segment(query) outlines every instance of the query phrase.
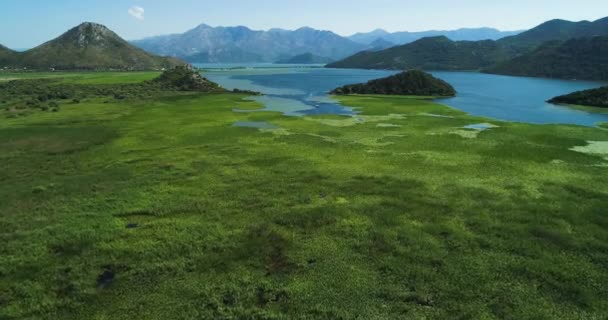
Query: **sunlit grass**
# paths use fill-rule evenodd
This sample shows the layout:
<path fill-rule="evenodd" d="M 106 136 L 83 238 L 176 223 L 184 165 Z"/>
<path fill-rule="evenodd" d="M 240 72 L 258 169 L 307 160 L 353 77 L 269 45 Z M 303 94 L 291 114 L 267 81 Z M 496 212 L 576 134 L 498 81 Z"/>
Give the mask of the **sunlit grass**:
<path fill-rule="evenodd" d="M 122 101 L 89 101 L 65 106 L 57 113 L 40 112 L 14 119 L 0 119 L 0 231 L 2 243 L 0 263 L 0 318 L 93 319 L 315 318 L 414 319 L 553 319 L 606 318 L 608 314 L 608 217 L 608 178 L 603 155 L 572 151 L 590 141 L 608 142 L 608 131 L 598 128 L 552 125 L 542 126 L 500 122 L 471 116 L 432 102 L 400 97 L 340 97 L 344 104 L 358 108 L 362 122 L 349 117 L 288 117 L 272 112 L 237 113 L 232 109 L 254 109 L 260 106 L 236 94 L 204 94 Z M 476 132 L 474 140 L 453 133 L 467 125 L 489 122 L 499 127 Z M 267 121 L 279 129 L 233 127 L 236 121 Z M 115 80 L 91 77 L 91 81 L 107 82 Z"/>

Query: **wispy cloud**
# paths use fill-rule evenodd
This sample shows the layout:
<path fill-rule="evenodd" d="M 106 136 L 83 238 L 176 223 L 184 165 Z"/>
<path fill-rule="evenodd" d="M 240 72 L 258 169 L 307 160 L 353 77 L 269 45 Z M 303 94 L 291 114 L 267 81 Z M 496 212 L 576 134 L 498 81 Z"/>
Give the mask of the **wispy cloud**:
<path fill-rule="evenodd" d="M 144 8 L 143 8 L 139 6 L 132 6 L 128 11 L 129 14 L 136 19 L 140 20 L 144 20 Z"/>

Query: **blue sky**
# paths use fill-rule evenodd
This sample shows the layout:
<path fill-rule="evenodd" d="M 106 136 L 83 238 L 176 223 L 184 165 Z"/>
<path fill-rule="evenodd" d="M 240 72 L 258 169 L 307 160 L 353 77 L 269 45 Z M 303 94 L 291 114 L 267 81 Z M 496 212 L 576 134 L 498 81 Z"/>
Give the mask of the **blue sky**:
<path fill-rule="evenodd" d="M 558 18 L 577 21 L 582 20 L 594 20 L 608 15 L 608 0 L 443 0 L 306 0 L 300 1 L 276 0 L 67 0 L 0 0 L 0 43 L 13 48 L 29 48 L 56 37 L 68 29 L 84 21 L 98 22 L 106 25 L 126 39 L 136 39 L 148 36 L 186 31 L 201 23 L 226 26 L 243 25 L 256 29 L 268 29 L 274 27 L 293 29 L 304 26 L 328 30 L 344 35 L 381 28 L 391 31 L 416 31 L 434 29 L 449 29 L 486 26 L 507 30 L 527 29 L 547 20 Z"/>

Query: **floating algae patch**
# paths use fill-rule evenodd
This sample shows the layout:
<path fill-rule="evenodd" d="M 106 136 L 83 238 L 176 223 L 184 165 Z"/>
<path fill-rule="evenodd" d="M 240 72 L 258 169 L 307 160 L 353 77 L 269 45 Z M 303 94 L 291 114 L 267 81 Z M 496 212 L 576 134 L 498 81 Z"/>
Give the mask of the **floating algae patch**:
<path fill-rule="evenodd" d="M 358 119 L 360 118 L 350 117 L 342 119 L 330 119 L 324 118 L 308 117 L 305 119 L 314 121 L 324 125 L 335 127 L 349 127 L 364 122 L 361 120 Z"/>
<path fill-rule="evenodd" d="M 347 127 L 352 126 L 363 123 L 370 122 L 382 122 L 394 120 L 401 120 L 406 119 L 406 116 L 402 114 L 390 114 L 386 115 L 359 115 L 355 117 L 351 117 L 339 119 L 318 118 L 314 117 L 306 117 L 307 120 L 315 121 L 325 125 L 337 127 Z"/>
<path fill-rule="evenodd" d="M 273 134 L 277 136 L 286 136 L 294 134 L 288 130 L 284 128 L 263 128 L 259 130 L 263 132 L 268 132 Z"/>
<path fill-rule="evenodd" d="M 494 128 L 497 128 L 498 126 L 488 123 L 481 123 L 479 124 L 474 124 L 468 125 L 463 128 L 468 129 L 483 131 Z"/>
<path fill-rule="evenodd" d="M 479 134 L 482 131 L 478 130 L 471 130 L 459 129 L 457 130 L 451 131 L 450 134 L 455 134 L 467 139 L 473 139 L 477 138 Z"/>
<path fill-rule="evenodd" d="M 378 126 L 376 127 L 383 128 L 396 128 L 401 127 L 403 126 L 395 124 L 387 123 L 380 123 L 376 125 Z"/>
<path fill-rule="evenodd" d="M 604 156 L 605 159 L 608 160 L 608 141 L 587 141 L 588 145 L 586 146 L 577 146 L 570 149 L 571 150 L 577 152 L 585 153 L 587 154 Z"/>
<path fill-rule="evenodd" d="M 445 118 L 455 118 L 452 116 L 442 115 L 438 114 L 428 113 L 420 113 L 417 115 L 424 116 L 432 117 Z"/>
<path fill-rule="evenodd" d="M 450 134 L 455 134 L 467 139 L 473 139 L 478 138 L 479 134 L 484 131 L 489 130 L 487 129 L 497 128 L 498 126 L 488 123 L 480 123 L 478 124 L 473 124 L 465 126 L 456 130 L 451 131 Z"/>

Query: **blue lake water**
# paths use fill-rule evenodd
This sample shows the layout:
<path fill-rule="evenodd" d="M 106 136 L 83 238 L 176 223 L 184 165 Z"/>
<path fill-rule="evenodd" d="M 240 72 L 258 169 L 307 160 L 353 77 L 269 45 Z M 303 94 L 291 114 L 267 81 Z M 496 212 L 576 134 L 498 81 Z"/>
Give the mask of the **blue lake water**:
<path fill-rule="evenodd" d="M 482 116 L 502 120 L 543 124 L 554 123 L 574 124 L 592 126 L 600 122 L 608 122 L 608 112 L 604 110 L 582 110 L 549 104 L 545 101 L 555 96 L 597 87 L 608 84 L 600 82 L 559 80 L 491 75 L 467 72 L 431 72 L 436 76 L 452 84 L 459 93 L 455 98 L 441 99 L 440 102 L 473 115 Z M 256 65 L 213 65 L 196 65 L 207 70 L 203 72 L 206 77 L 229 89 L 237 88 L 258 91 L 266 95 L 250 98 L 261 102 L 269 110 L 282 112 L 288 115 L 321 114 L 354 114 L 353 110 L 347 106 L 342 105 L 327 95 L 328 91 L 343 85 L 363 82 L 391 75 L 396 71 L 348 69 L 330 69 L 309 66 L 260 64 Z"/>

